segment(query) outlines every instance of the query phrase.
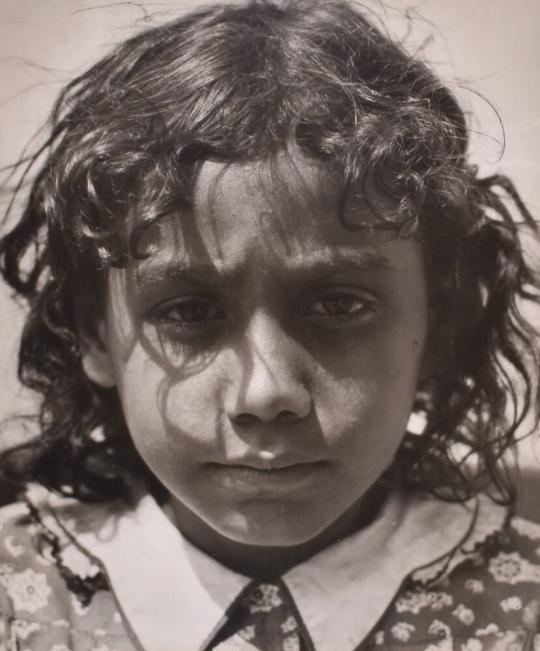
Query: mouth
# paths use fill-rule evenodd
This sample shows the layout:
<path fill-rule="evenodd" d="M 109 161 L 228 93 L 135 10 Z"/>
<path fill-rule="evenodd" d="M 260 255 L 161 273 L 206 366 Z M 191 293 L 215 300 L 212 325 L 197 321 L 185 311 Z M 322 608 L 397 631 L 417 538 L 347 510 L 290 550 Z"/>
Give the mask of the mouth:
<path fill-rule="evenodd" d="M 329 463 L 324 461 L 289 463 L 279 462 L 258 462 L 226 464 L 212 463 L 208 464 L 208 468 L 213 478 L 225 488 L 236 489 L 242 489 L 259 492 L 269 490 L 273 492 L 288 491 L 313 484 L 320 480 L 329 468 Z"/>

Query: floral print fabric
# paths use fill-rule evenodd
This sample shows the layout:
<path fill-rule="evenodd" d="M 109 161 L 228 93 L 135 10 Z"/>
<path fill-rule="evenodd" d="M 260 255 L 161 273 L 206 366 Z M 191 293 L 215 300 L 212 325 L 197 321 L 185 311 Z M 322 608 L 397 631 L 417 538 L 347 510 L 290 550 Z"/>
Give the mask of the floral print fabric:
<path fill-rule="evenodd" d="M 88 574 L 92 575 L 99 570 L 88 557 L 64 540 L 58 539 L 58 544 L 65 545 L 66 559 L 62 558 L 62 552 L 56 555 L 51 541 L 51 533 L 32 518 L 26 506 L 21 504 L 8 507 L 2 510 L 0 538 L 0 651 L 135 651 L 135 647 L 128 633 L 112 594 L 106 590 L 96 591 L 90 604 L 67 588 L 66 579 L 70 582 L 72 588 Z"/>
<path fill-rule="evenodd" d="M 540 526 L 514 517 L 494 531 L 487 525 L 481 536 L 473 527 L 470 537 L 449 555 L 415 572 L 406 581 L 371 634 L 355 649 L 344 649 L 340 651 L 540 651 Z M 125 621 L 96 559 L 91 558 L 48 523 L 32 517 L 26 505 L 22 504 L 3 509 L 0 536 L 0 650 L 7 651 L 140 651 L 140 645 L 132 636 L 129 623 Z M 313 648 L 309 635 L 285 585 L 280 581 L 273 583 L 251 584 L 228 608 L 226 622 L 205 651 L 282 651 L 302 651 Z M 358 617 L 362 618 L 363 604 L 358 602 Z M 178 650 L 185 651 L 179 639 Z"/>
<path fill-rule="evenodd" d="M 212 645 L 214 651 L 306 651 L 305 638 L 298 619 L 295 615 L 291 598 L 282 582 L 272 583 L 261 583 L 253 582 L 248 588 L 244 596 L 239 599 L 229 623 L 219 635 Z"/>
<path fill-rule="evenodd" d="M 390 606 L 384 619 L 370 640 L 363 645 L 361 649 L 414 649 L 431 651 L 540 651 L 540 526 L 518 518 L 513 518 L 505 526 L 465 553 L 456 549 L 460 559 L 459 565 L 429 581 L 415 580 L 414 574 Z M 466 540 L 462 547 L 469 547 Z"/>

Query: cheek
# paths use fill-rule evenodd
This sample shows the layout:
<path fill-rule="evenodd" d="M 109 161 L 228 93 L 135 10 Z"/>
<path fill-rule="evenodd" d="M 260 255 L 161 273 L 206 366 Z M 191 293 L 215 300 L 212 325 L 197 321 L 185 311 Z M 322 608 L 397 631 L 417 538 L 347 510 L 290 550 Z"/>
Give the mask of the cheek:
<path fill-rule="evenodd" d="M 210 366 L 197 374 L 176 374 L 149 358 L 142 347 L 136 346 L 132 351 L 128 363 L 117 370 L 118 388 L 127 425 L 136 446 L 142 456 L 149 462 L 149 457 L 167 459 L 176 464 L 183 459 L 204 456 L 220 436 L 220 419 L 218 409 L 220 380 L 218 372 Z"/>
<path fill-rule="evenodd" d="M 406 336 L 393 327 L 381 328 L 373 336 L 350 348 L 349 353 L 340 360 L 328 365 L 316 382 L 316 403 L 318 410 L 317 416 L 323 431 L 327 432 L 330 441 L 340 446 L 361 448 L 363 457 L 380 448 L 397 447 L 403 436 L 416 391 L 423 350 L 423 327 L 420 321 L 420 326 Z"/>
<path fill-rule="evenodd" d="M 335 383 L 328 379 L 316 405 L 317 417 L 328 444 L 340 448 L 360 446 L 364 454 L 368 454 L 375 447 L 399 444 L 404 433 L 414 398 L 415 386 L 412 382 L 404 384 L 398 381 L 390 381 L 386 378 L 372 376 L 363 380 L 340 381 Z"/>

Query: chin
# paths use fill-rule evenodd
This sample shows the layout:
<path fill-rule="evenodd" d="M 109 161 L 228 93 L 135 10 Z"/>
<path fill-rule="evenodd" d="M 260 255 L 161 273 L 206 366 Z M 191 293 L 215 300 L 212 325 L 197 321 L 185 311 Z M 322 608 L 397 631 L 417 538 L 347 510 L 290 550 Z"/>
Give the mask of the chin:
<path fill-rule="evenodd" d="M 330 522 L 322 522 L 317 518 L 309 517 L 308 511 L 304 508 L 299 512 L 295 509 L 289 510 L 280 505 L 266 505 L 262 507 L 250 507 L 228 514 L 226 520 L 221 522 L 215 527 L 221 535 L 235 542 L 245 545 L 267 547 L 295 547 L 306 543 L 314 539 L 332 523 Z"/>

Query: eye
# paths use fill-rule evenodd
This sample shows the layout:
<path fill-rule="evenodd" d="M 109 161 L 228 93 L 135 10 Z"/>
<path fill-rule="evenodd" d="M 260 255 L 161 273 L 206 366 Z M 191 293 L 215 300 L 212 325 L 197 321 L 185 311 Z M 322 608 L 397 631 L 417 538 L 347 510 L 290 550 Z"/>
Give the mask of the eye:
<path fill-rule="evenodd" d="M 212 299 L 205 297 L 191 297 L 179 298 L 160 307 L 155 313 L 156 320 L 172 326 L 186 329 L 200 327 L 211 324 L 214 322 L 226 319 L 226 314 Z"/>
<path fill-rule="evenodd" d="M 364 296 L 360 296 L 352 292 L 340 291 L 336 291 L 325 294 L 309 304 L 306 312 L 307 316 L 328 319 L 335 319 L 339 321 L 357 320 L 366 317 L 374 312 L 374 308 L 373 301 Z"/>

